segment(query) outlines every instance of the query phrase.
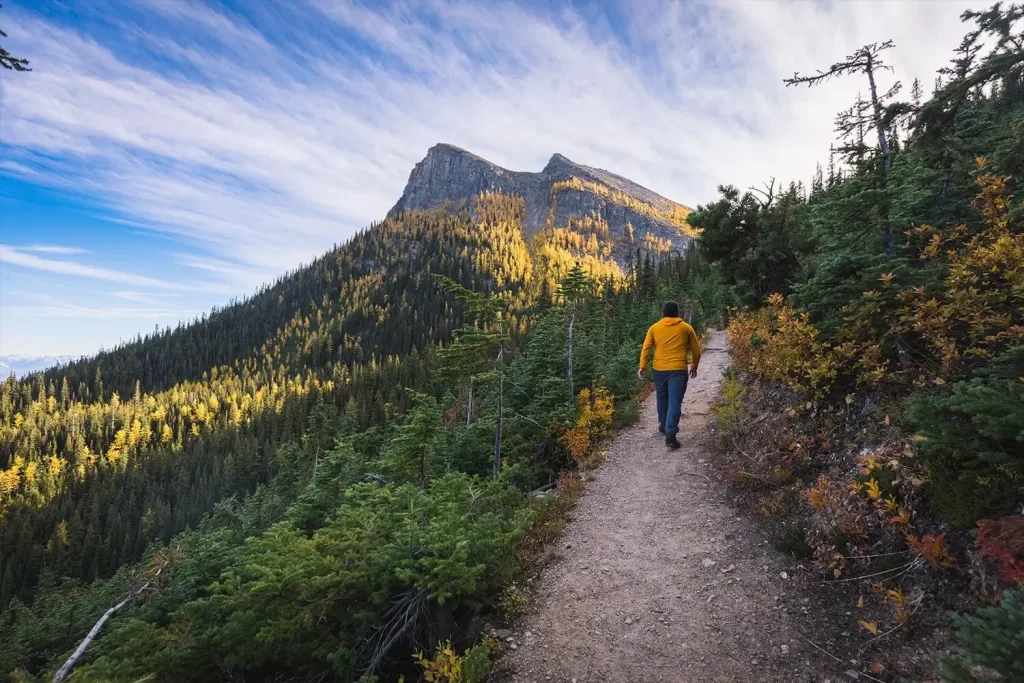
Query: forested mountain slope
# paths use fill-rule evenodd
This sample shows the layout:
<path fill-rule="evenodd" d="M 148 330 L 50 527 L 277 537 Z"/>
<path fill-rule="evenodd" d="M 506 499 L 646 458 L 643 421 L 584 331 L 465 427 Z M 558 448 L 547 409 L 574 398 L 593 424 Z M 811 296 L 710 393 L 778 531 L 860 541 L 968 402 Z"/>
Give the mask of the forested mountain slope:
<path fill-rule="evenodd" d="M 364 427 L 383 418 L 386 405 L 407 406 L 401 386 L 420 383 L 421 357 L 433 343 L 449 341 L 461 322 L 460 310 L 437 293 L 430 276 L 437 272 L 486 292 L 498 288 L 521 308 L 534 271 L 518 225 L 521 200 L 490 194 L 456 214 L 411 212 L 385 221 L 245 303 L 235 305 L 205 321 L 57 371 L 0 386 L 0 557 L 4 559 L 3 603 L 32 584 L 42 566 L 89 580 L 107 574 L 139 554 L 151 537 L 163 539 L 197 521 L 222 497 L 249 490 L 274 474 L 273 445 L 302 432 L 311 401 L 326 391 L 343 407 L 351 397 L 360 397 L 349 417 Z M 220 344 L 244 354 L 228 363 L 198 368 L 194 359 L 230 357 Z M 289 315 L 266 337 L 262 330 Z"/>
<path fill-rule="evenodd" d="M 524 487 L 548 480 L 566 464 L 565 447 L 547 429 L 487 437 L 503 404 L 525 416 L 524 397 L 541 397 L 546 421 L 572 407 L 576 390 L 593 384 L 624 341 L 624 310 L 609 316 L 627 280 L 652 297 L 659 278 L 677 277 L 651 264 L 664 255 L 664 246 L 612 231 L 600 213 L 566 214 L 566 226 L 524 231 L 525 200 L 521 196 L 488 190 L 433 209 L 401 211 L 251 297 L 177 329 L 158 332 L 111 351 L 19 381 L 10 378 L 0 386 L 0 608 L 6 610 L 0 629 L 26 637 L 20 616 L 42 582 L 36 605 L 72 594 L 66 579 L 97 583 L 83 594 L 90 601 L 142 570 L 132 565 L 149 549 L 172 543 L 187 529 L 219 527 L 230 518 L 240 541 L 291 514 L 309 533 L 324 524 L 330 505 L 309 516 L 306 492 L 327 471 L 333 472 L 328 498 L 335 507 L 344 488 L 369 477 L 395 484 L 427 481 L 450 471 L 484 475 L 495 467 Z M 531 320 L 566 314 L 567 291 L 579 309 L 574 342 L 581 350 L 567 389 L 527 388 L 547 372 L 563 377 L 549 387 L 565 385 L 565 359 L 529 360 L 531 370 L 504 391 L 520 392 L 495 404 L 494 370 L 513 360 Z M 463 441 L 449 447 L 445 465 L 424 452 L 419 467 L 402 463 L 416 443 L 390 446 L 407 413 L 440 401 L 451 411 L 465 413 Z M 497 333 L 489 330 L 474 296 L 492 300 Z M 455 356 L 437 349 L 478 339 Z M 478 330 L 466 337 L 467 309 Z M 507 351 L 495 367 L 495 340 Z M 562 336 L 557 321 L 545 339 Z M 23 654 L 42 646 L 21 641 Z M 336 439 L 344 434 L 347 446 L 337 452 Z"/>

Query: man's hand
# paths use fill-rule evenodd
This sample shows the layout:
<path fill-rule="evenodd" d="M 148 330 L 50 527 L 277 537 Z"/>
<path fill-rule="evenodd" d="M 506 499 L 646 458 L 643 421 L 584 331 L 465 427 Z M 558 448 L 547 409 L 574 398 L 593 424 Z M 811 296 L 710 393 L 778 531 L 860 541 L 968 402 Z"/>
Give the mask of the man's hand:
<path fill-rule="evenodd" d="M 637 373 L 637 375 L 638 379 L 643 380 L 645 379 L 644 374 L 644 369 L 642 368 L 638 368 Z"/>
<path fill-rule="evenodd" d="M 691 378 L 696 378 L 698 373 L 697 368 L 695 367 L 691 369 L 689 374 Z"/>

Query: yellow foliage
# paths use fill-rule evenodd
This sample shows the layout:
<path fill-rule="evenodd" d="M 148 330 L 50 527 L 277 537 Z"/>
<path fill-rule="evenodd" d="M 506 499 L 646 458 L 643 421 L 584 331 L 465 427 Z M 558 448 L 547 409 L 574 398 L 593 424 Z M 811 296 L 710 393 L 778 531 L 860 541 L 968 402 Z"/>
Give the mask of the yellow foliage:
<path fill-rule="evenodd" d="M 836 376 L 836 365 L 830 347 L 818 340 L 818 331 L 809 321 L 807 314 L 795 312 L 780 294 L 774 294 L 767 299 L 766 306 L 754 312 L 738 314 L 729 325 L 728 336 L 732 349 L 733 362 L 739 367 L 773 381 L 779 382 L 797 391 L 821 396 L 827 392 Z"/>
<path fill-rule="evenodd" d="M 560 283 L 578 264 L 588 278 L 597 284 L 599 289 L 608 281 L 616 288 L 625 284 L 625 277 L 621 268 L 611 255 L 607 241 L 604 247 L 599 246 L 595 240 L 590 239 L 595 234 L 586 235 L 580 232 L 581 227 L 572 221 L 566 228 L 549 227 L 537 233 L 532 239 L 535 267 L 534 271 L 539 283 L 547 282 L 549 289 L 554 292 Z M 595 228 L 599 233 L 600 225 Z M 591 229 L 585 226 L 581 229 Z"/>
<path fill-rule="evenodd" d="M 457 655 L 450 640 L 438 644 L 434 658 L 427 658 L 422 652 L 413 654 L 414 661 L 423 669 L 423 679 L 430 683 L 460 683 L 463 675 L 463 658 Z"/>
<path fill-rule="evenodd" d="M 68 526 L 66 521 L 62 520 L 57 526 L 55 530 L 55 542 L 61 546 L 66 547 L 70 545 L 68 534 Z"/>
<path fill-rule="evenodd" d="M 901 626 L 905 626 L 909 618 L 906 598 L 902 590 L 898 588 L 886 590 L 885 603 L 889 604 L 893 607 L 894 615 L 897 621 Z"/>
<path fill-rule="evenodd" d="M 620 206 L 624 206 L 636 212 L 669 224 L 676 228 L 683 236 L 694 237 L 698 233 L 687 223 L 687 218 L 690 212 L 686 207 L 666 200 L 665 206 L 660 207 L 639 200 L 631 196 L 613 189 L 605 185 L 584 180 L 577 177 L 573 177 L 568 180 L 554 183 L 551 189 L 552 196 L 567 191 L 589 192 Z"/>
<path fill-rule="evenodd" d="M 899 507 L 894 517 L 889 520 L 892 524 L 905 527 L 910 525 L 911 519 L 910 513 L 905 508 Z"/>
<path fill-rule="evenodd" d="M 876 635 L 878 631 L 878 625 L 876 621 L 871 621 L 859 620 L 858 623 L 861 627 L 870 632 L 871 634 Z"/>
<path fill-rule="evenodd" d="M 989 358 L 1010 346 L 1024 342 L 1024 232 L 1019 220 L 1011 215 L 1012 196 L 1006 194 L 1006 180 L 987 174 L 976 179 L 980 189 L 974 204 L 985 219 L 984 228 L 972 233 L 964 224 L 946 232 L 922 225 L 909 233 L 924 240 L 920 255 L 925 259 L 944 258 L 949 265 L 942 292 L 931 294 L 920 288 L 905 289 L 900 295 L 903 305 L 900 322 L 921 335 L 947 368 L 964 359 Z"/>
<path fill-rule="evenodd" d="M 48 473 L 52 476 L 58 475 L 63 470 L 65 463 L 67 462 L 55 456 L 48 456 L 46 460 L 47 468 Z"/>
<path fill-rule="evenodd" d="M 18 488 L 20 481 L 20 467 L 16 466 L 6 470 L 0 470 L 0 495 L 6 496 L 10 495 Z"/>
<path fill-rule="evenodd" d="M 816 486 L 805 491 L 805 497 L 810 507 L 817 511 L 825 511 L 830 505 L 831 500 L 830 491 L 830 483 L 826 475 L 820 475 Z"/>
<path fill-rule="evenodd" d="M 861 464 L 860 472 L 865 475 L 869 475 L 872 471 L 881 469 L 881 467 L 876 456 L 872 454 L 870 454 L 863 456 L 857 456 L 856 460 Z"/>
<path fill-rule="evenodd" d="M 588 388 L 581 389 L 576 399 L 576 423 L 562 437 L 562 441 L 577 464 L 583 464 L 590 456 L 595 443 L 610 433 L 614 408 L 614 398 L 606 389 L 599 387 L 592 391 Z"/>
<path fill-rule="evenodd" d="M 725 379 L 722 383 L 718 402 L 712 408 L 719 431 L 719 438 L 723 439 L 738 433 L 742 426 L 744 385 L 734 378 L 730 377 Z"/>
<path fill-rule="evenodd" d="M 125 452 L 127 445 L 127 431 L 122 428 L 117 431 L 113 441 L 108 449 L 106 457 L 109 464 L 114 465 L 118 464 L 125 456 Z"/>
<path fill-rule="evenodd" d="M 649 232 L 644 235 L 644 247 L 649 253 L 660 255 L 668 253 L 672 248 L 672 243 L 666 238 L 656 236 Z"/>

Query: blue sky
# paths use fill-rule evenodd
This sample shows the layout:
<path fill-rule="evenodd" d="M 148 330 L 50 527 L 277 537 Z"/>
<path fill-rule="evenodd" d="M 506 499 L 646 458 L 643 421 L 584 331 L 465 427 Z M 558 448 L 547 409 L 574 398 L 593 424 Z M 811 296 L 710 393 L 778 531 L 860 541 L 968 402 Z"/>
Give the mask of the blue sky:
<path fill-rule="evenodd" d="M 863 84 L 852 80 L 809 91 L 784 88 L 780 80 L 796 71 L 826 66 L 864 43 L 894 38 L 892 79 L 921 78 L 928 88 L 965 31 L 957 18 L 968 2 L 708 2 L 538 3 L 481 2 L 361 3 L 324 0 L 265 2 L 5 0 L 0 16 L 7 50 L 31 60 L 32 73 L 0 75 L 0 355 L 86 354 L 223 304 L 308 261 L 386 213 L 399 195 L 414 163 L 437 141 L 452 142 L 511 169 L 538 170 L 552 153 L 614 171 L 690 206 L 710 200 L 721 182 L 748 186 L 768 177 L 808 179 L 827 154 L 834 112 L 848 107 Z"/>

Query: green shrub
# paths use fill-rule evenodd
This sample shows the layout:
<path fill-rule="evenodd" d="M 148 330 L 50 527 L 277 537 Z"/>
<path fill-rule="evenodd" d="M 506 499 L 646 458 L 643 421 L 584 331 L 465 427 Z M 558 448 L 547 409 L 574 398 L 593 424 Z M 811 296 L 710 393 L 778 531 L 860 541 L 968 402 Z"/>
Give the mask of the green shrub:
<path fill-rule="evenodd" d="M 943 680 L 949 683 L 974 683 L 982 681 L 1024 681 L 1024 589 L 1006 592 L 999 606 L 979 609 L 976 615 L 955 615 L 953 619 L 961 652 L 958 656 L 943 652 L 939 657 L 939 667 Z"/>
<path fill-rule="evenodd" d="M 643 333 L 639 333 L 636 339 L 623 344 L 606 365 L 602 383 L 619 399 L 626 399 L 636 396 L 643 384 L 636 376 L 636 370 L 638 366 Z"/>
<path fill-rule="evenodd" d="M 807 559 L 813 556 L 813 551 L 808 541 L 807 534 L 807 528 L 801 520 L 771 520 L 768 531 L 769 541 L 774 548 L 797 559 Z"/>
<path fill-rule="evenodd" d="M 634 398 L 623 400 L 617 402 L 613 416 L 613 427 L 617 429 L 626 426 L 633 424 L 639 419 L 640 413 L 639 402 Z"/>
<path fill-rule="evenodd" d="M 743 410 L 743 401 L 744 387 L 742 383 L 730 376 L 722 382 L 718 404 L 712 407 L 712 411 L 715 416 L 720 439 L 734 435 L 740 429 Z"/>
<path fill-rule="evenodd" d="M 483 683 L 491 669 L 490 649 L 484 644 L 480 644 L 473 647 L 466 652 L 462 664 L 462 673 L 463 683 Z"/>
<path fill-rule="evenodd" d="M 366 668 L 368 648 L 393 656 L 388 643 L 375 640 L 380 623 L 399 623 L 408 637 L 424 637 L 430 610 L 440 606 L 454 614 L 471 612 L 493 601 L 500 588 L 514 579 L 519 568 L 510 560 L 524 537 L 530 518 L 523 495 L 501 482 L 452 473 L 432 480 L 429 487 L 359 484 L 346 489 L 341 504 L 327 523 L 308 537 L 285 523 L 276 524 L 261 536 L 250 538 L 230 556 L 223 570 L 184 601 L 169 605 L 177 596 L 157 596 L 147 609 L 166 609 L 164 618 L 152 624 L 133 617 L 118 621 L 106 636 L 99 656 L 79 671 L 85 680 L 135 680 L 157 670 L 168 680 L 210 680 L 228 671 L 236 678 L 266 680 L 288 670 L 294 679 L 318 677 L 330 668 L 339 679 L 352 680 Z M 175 577 L 188 569 L 177 568 Z"/>
<path fill-rule="evenodd" d="M 503 588 L 498 601 L 498 605 L 502 615 L 507 620 L 513 620 L 521 616 L 527 607 L 528 601 L 528 594 L 522 585 L 518 582 L 512 581 Z"/>
<path fill-rule="evenodd" d="M 918 394 L 907 415 L 920 433 L 919 451 L 930 474 L 929 494 L 936 509 L 948 522 L 968 527 L 981 518 L 1009 513 L 1024 502 L 1024 381 L 1024 347 L 1016 347 L 994 360 L 991 366 L 977 372 L 977 377 L 955 384 L 947 390 Z"/>

